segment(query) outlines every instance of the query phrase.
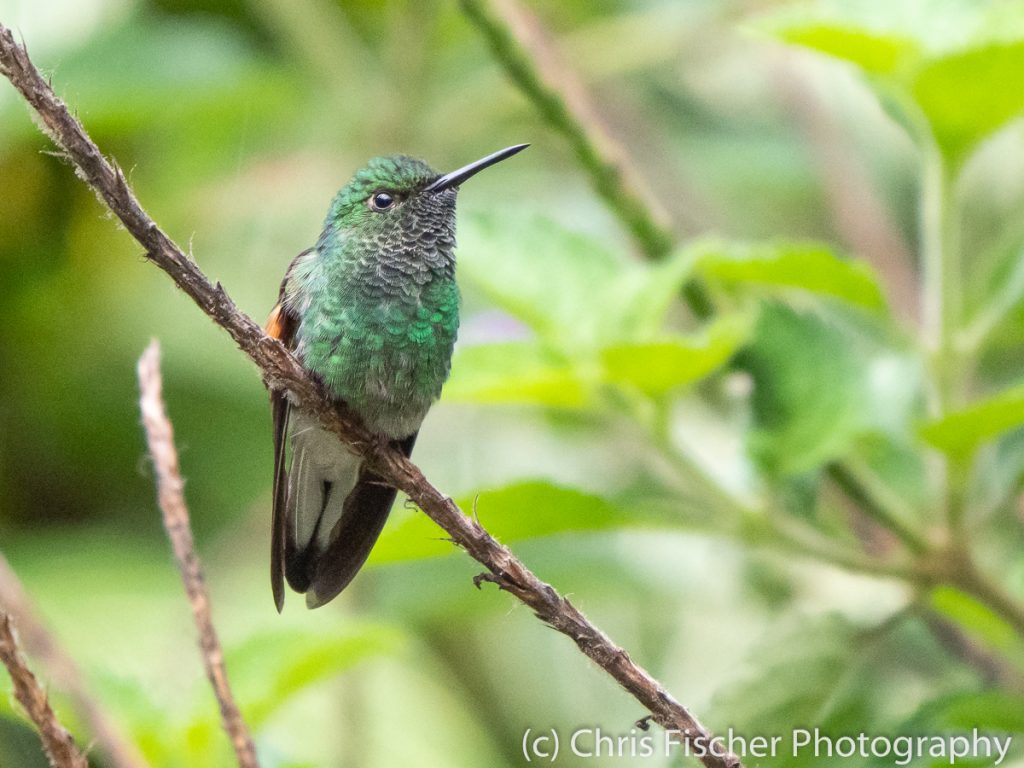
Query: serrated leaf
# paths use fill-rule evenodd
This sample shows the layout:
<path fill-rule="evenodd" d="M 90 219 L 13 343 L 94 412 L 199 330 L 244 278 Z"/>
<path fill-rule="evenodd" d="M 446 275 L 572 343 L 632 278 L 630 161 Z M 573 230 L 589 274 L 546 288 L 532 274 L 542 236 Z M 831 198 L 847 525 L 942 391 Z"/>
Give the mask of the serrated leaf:
<path fill-rule="evenodd" d="M 651 518 L 651 515 L 636 515 L 594 494 L 540 480 L 521 482 L 462 498 L 458 502 L 461 509 L 468 514 L 474 511 L 487 529 L 500 541 L 509 542 L 569 531 L 586 531 L 605 530 Z M 387 527 L 371 554 L 371 563 L 386 563 L 446 555 L 456 551 L 443 532 L 424 514 L 416 513 L 408 516 L 400 524 Z"/>
<path fill-rule="evenodd" d="M 453 361 L 452 376 L 442 392 L 445 400 L 453 402 L 492 403 L 521 403 L 563 408 L 578 408 L 586 405 L 590 397 L 588 388 L 570 364 L 558 355 L 536 341 L 524 341 L 476 345 L 458 348 Z"/>
<path fill-rule="evenodd" d="M 889 75 L 905 66 L 921 53 L 917 42 L 911 38 L 828 21 L 809 22 L 781 26 L 774 30 L 776 35 L 784 41 L 818 51 L 852 63 L 867 73 Z"/>
<path fill-rule="evenodd" d="M 634 387 L 651 396 L 660 396 L 676 388 L 699 381 L 726 363 L 733 355 L 746 338 L 750 326 L 738 318 L 728 318 L 714 322 L 701 336 L 668 338 L 659 341 L 618 344 L 604 349 L 601 354 L 605 378 L 612 383 Z"/>
<path fill-rule="evenodd" d="M 983 443 L 1009 430 L 1024 425 L 1024 385 L 1019 385 L 945 416 L 921 427 L 920 434 L 927 442 L 951 456 L 963 459 L 969 457 Z"/>
<path fill-rule="evenodd" d="M 1024 41 L 1010 44 L 996 44 L 954 53 L 927 62 L 915 75 L 911 84 L 913 96 L 931 123 L 936 139 L 947 155 L 955 159 L 962 157 L 982 139 L 1024 111 L 1024 91 L 1011 85 L 1024 80 Z"/>
<path fill-rule="evenodd" d="M 778 243 L 763 245 L 724 244 L 708 247 L 698 260 L 697 272 L 710 280 L 724 283 L 795 289 L 836 298 L 851 304 L 873 310 L 884 309 L 884 298 L 876 276 L 867 264 L 854 260 L 840 258 L 824 245 L 808 243 Z"/>

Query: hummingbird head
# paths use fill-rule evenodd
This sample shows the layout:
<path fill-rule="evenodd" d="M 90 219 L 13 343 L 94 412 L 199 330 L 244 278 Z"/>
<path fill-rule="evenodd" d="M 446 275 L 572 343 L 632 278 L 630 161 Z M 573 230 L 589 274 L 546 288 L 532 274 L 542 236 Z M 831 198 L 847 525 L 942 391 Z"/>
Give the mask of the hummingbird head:
<path fill-rule="evenodd" d="M 371 159 L 339 192 L 332 203 L 325 222 L 324 238 L 345 240 L 354 237 L 372 246 L 379 252 L 399 250 L 407 254 L 413 249 L 429 246 L 430 250 L 440 249 L 450 252 L 454 245 L 455 200 L 459 185 L 476 173 L 521 151 L 528 144 L 519 144 L 499 151 L 448 174 L 440 174 L 423 161 L 402 154 Z"/>

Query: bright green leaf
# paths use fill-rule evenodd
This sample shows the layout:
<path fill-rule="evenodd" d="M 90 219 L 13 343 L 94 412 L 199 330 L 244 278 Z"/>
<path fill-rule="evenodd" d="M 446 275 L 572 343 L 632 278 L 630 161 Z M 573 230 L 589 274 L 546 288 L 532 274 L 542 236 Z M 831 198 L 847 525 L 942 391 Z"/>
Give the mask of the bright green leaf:
<path fill-rule="evenodd" d="M 987 46 L 954 53 L 928 62 L 915 76 L 912 83 L 913 95 L 930 121 L 937 140 L 947 154 L 954 159 L 961 157 L 981 140 L 1024 111 L 1024 91 L 1014 85 L 1024 80 L 1024 41 L 1011 44 Z"/>
<path fill-rule="evenodd" d="M 460 347 L 455 356 L 452 368 L 452 377 L 443 390 L 445 400 L 456 402 L 489 403 L 523 403 L 565 408 L 583 407 L 589 399 L 588 389 L 568 363 L 536 341 L 522 341 Z"/>
<path fill-rule="evenodd" d="M 653 518 L 650 514 L 636 516 L 596 495 L 540 480 L 523 482 L 460 499 L 459 506 L 466 513 L 475 513 L 485 527 L 502 542 L 509 542 L 569 531 L 586 531 L 605 530 Z M 400 524 L 387 527 L 371 555 L 371 562 L 378 563 L 400 561 L 446 555 L 456 550 L 444 534 L 425 514 L 417 513 L 408 516 Z"/>
<path fill-rule="evenodd" d="M 919 54 L 918 44 L 910 38 L 827 21 L 782 26 L 776 32 L 777 36 L 787 42 L 815 50 L 852 63 L 871 74 L 891 74 L 904 66 Z"/>
<path fill-rule="evenodd" d="M 734 317 L 715 322 L 700 337 L 680 337 L 651 342 L 628 343 L 607 347 L 602 353 L 606 379 L 616 384 L 633 386 L 652 396 L 662 395 L 678 387 L 699 381 L 726 363 L 744 341 L 749 330 L 746 324 Z"/>
<path fill-rule="evenodd" d="M 938 587 L 931 592 L 930 599 L 931 605 L 936 611 L 954 621 L 968 633 L 981 640 L 989 647 L 1000 652 L 1024 651 L 1024 645 L 1014 629 L 989 607 L 958 590 L 948 587 Z"/>
<path fill-rule="evenodd" d="M 716 246 L 710 245 L 698 261 L 697 272 L 708 279 L 728 284 L 743 284 L 796 289 L 840 299 L 851 304 L 874 310 L 884 308 L 884 298 L 877 279 L 872 270 L 863 262 L 840 258 L 824 245 L 805 243 L 778 243 L 765 245 L 724 244 Z"/>
<path fill-rule="evenodd" d="M 1019 385 L 924 425 L 920 431 L 922 437 L 929 443 L 950 455 L 959 458 L 967 458 L 984 442 L 1024 423 L 1024 385 Z"/>

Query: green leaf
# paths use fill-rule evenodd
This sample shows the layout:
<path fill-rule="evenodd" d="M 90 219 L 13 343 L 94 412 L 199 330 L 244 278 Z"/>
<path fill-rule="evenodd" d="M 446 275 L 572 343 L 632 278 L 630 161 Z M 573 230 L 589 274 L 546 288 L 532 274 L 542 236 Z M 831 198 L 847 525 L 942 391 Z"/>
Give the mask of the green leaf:
<path fill-rule="evenodd" d="M 652 396 L 660 396 L 678 387 L 699 381 L 726 363 L 745 340 L 749 332 L 749 324 L 736 317 L 720 319 L 708 327 L 701 336 L 672 338 L 651 342 L 626 343 L 612 346 L 602 350 L 602 360 L 606 379 L 615 384 L 635 387 Z"/>
<path fill-rule="evenodd" d="M 27 718 L 15 719 L 0 715 L 0 766 L 16 766 L 20 768 L 47 768 L 51 765 L 42 749 L 38 735 L 28 724 Z M 13 694 L 5 686 L 3 698 L 13 699 Z"/>
<path fill-rule="evenodd" d="M 544 341 L 573 356 L 615 341 L 641 339 L 657 331 L 692 267 L 693 255 L 683 248 L 658 265 L 646 264 L 615 254 L 602 243 L 543 219 L 533 219 L 514 227 L 505 218 L 472 217 L 460 237 L 460 274 L 478 286 L 496 305 L 529 325 Z"/>
<path fill-rule="evenodd" d="M 911 38 L 828 21 L 810 22 L 779 26 L 774 32 L 781 40 L 821 52 L 852 63 L 867 73 L 889 75 L 904 67 L 921 53 L 917 42 Z"/>
<path fill-rule="evenodd" d="M 558 355 L 536 341 L 524 341 L 459 347 L 453 360 L 452 377 L 443 390 L 445 400 L 453 402 L 492 403 L 521 403 L 563 408 L 577 408 L 585 406 L 590 398 L 589 390 L 573 368 Z"/>
<path fill-rule="evenodd" d="M 1010 44 L 995 44 L 954 53 L 929 61 L 918 71 L 911 84 L 913 95 L 931 123 L 936 139 L 947 155 L 955 159 L 962 157 L 981 140 L 1024 111 L 1024 91 L 1014 85 L 1024 80 L 1024 41 Z"/>
<path fill-rule="evenodd" d="M 944 417 L 926 424 L 920 430 L 920 434 L 927 442 L 951 456 L 964 459 L 972 455 L 982 443 L 1024 423 L 1024 385 L 1019 385 L 991 397 L 977 402 L 964 409 L 948 414 Z"/>
<path fill-rule="evenodd" d="M 229 652 L 228 661 L 241 709 L 253 729 L 258 729 L 291 700 L 309 688 L 333 678 L 371 657 L 396 652 L 402 645 L 402 634 L 394 628 L 381 625 L 346 625 L 316 631 L 286 630 L 264 633 L 251 638 Z"/>
<path fill-rule="evenodd" d="M 755 457 L 768 469 L 781 474 L 797 474 L 814 468 L 846 452 L 854 435 L 865 426 L 862 416 L 865 360 L 855 347 L 855 338 L 845 329 L 811 313 L 799 314 L 781 305 L 765 306 L 758 323 L 753 342 L 743 359 L 754 380 L 753 406 L 755 427 L 750 437 L 750 448 Z"/>
<path fill-rule="evenodd" d="M 779 288 L 791 288 L 836 298 L 851 304 L 873 310 L 883 309 L 885 305 L 883 295 L 876 276 L 867 264 L 854 260 L 840 258 L 824 245 L 809 243 L 786 243 L 750 245 L 728 243 L 708 246 L 698 261 L 697 272 L 710 280 L 732 285 L 749 285 Z"/>
<path fill-rule="evenodd" d="M 522 482 L 459 499 L 459 506 L 466 514 L 474 511 L 484 526 L 500 541 L 509 542 L 570 531 L 586 531 L 605 530 L 652 519 L 652 514 L 635 515 L 594 494 L 540 480 Z M 409 515 L 397 525 L 388 525 L 372 552 L 370 562 L 383 563 L 447 555 L 456 550 L 442 531 L 424 514 L 417 512 Z"/>
<path fill-rule="evenodd" d="M 790 733 L 794 728 L 819 727 L 826 733 L 841 733 L 848 730 L 863 730 L 870 727 L 872 687 L 866 683 L 865 668 L 870 668 L 872 660 L 865 657 L 865 646 L 854 626 L 839 616 L 827 616 L 820 619 L 799 621 L 799 625 L 775 630 L 752 650 L 745 674 L 731 684 L 722 687 L 712 706 L 712 718 L 731 724 L 738 733 L 759 734 Z M 787 743 L 776 755 L 775 759 L 757 763 L 766 766 L 821 766 L 821 757 L 806 749 L 794 753 Z"/>
<path fill-rule="evenodd" d="M 654 337 L 661 329 L 672 304 L 678 302 L 681 289 L 693 271 L 701 245 L 697 244 L 675 250 L 668 258 L 639 272 L 636 278 L 623 286 L 623 316 L 620 323 L 621 338 L 642 340 Z"/>
<path fill-rule="evenodd" d="M 936 611 L 952 620 L 967 633 L 994 650 L 1020 660 L 1024 660 L 1024 641 L 1018 635 L 1015 629 L 989 607 L 970 596 L 951 587 L 937 587 L 930 593 L 930 604 Z"/>
<path fill-rule="evenodd" d="M 1000 691 L 988 691 L 981 693 L 960 694 L 938 702 L 933 702 L 925 708 L 928 722 L 939 728 L 947 728 L 996 730 L 1013 733 L 1024 733 L 1024 697 Z"/>
<path fill-rule="evenodd" d="M 908 718 L 892 730 L 896 733 L 907 734 L 964 735 L 971 739 L 974 729 L 989 737 L 999 737 L 1005 750 L 1007 736 L 1024 733 L 1024 698 L 1020 694 L 996 690 L 978 692 L 957 691 L 943 694 L 924 703 Z M 957 761 L 957 765 L 985 768 L 993 765 L 997 750 L 990 742 L 993 752 L 987 759 L 983 748 L 978 759 L 962 759 Z M 906 765 L 925 766 L 949 765 L 949 759 L 936 760 L 928 758 L 927 753 L 920 759 L 912 760 Z M 894 765 L 891 757 L 876 759 L 869 764 L 870 768 L 881 768 Z M 1014 738 L 1007 753 L 1010 757 L 1020 755 L 1019 739 Z M 1018 765 L 1012 757 L 1001 765 Z"/>

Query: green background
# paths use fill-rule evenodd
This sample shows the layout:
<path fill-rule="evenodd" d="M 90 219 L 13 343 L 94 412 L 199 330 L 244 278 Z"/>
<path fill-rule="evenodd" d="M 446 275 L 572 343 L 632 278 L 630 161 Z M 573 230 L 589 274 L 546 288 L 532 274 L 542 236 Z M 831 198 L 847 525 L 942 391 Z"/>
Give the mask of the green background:
<path fill-rule="evenodd" d="M 264 320 L 290 258 L 315 242 L 331 196 L 368 157 L 401 150 L 447 171 L 516 141 L 532 147 L 462 188 L 458 224 L 463 323 L 452 378 L 421 432 L 414 458 L 426 474 L 630 652 L 713 730 L 770 735 L 816 725 L 832 733 L 939 733 L 973 728 L 1018 735 L 1012 765 L 1024 765 L 1024 431 L 1024 125 L 1024 2 L 948 0 L 815 3 L 609 0 L 527 4 L 643 181 L 643 209 L 668 220 L 674 247 L 655 262 L 598 194 L 567 140 L 515 84 L 457 2 L 427 1 L 235 0 L 0 0 L 0 21 L 13 30 L 102 149 L 120 163 L 146 209 L 253 318 Z M 165 383 L 197 538 L 230 671 L 264 766 L 520 765 L 523 731 L 591 727 L 622 735 L 644 711 L 563 638 L 497 590 L 471 588 L 479 566 L 452 548 L 425 517 L 399 503 L 367 569 L 337 602 L 311 613 L 294 594 L 278 617 L 269 592 L 270 413 L 258 373 L 111 219 L 36 128 L 14 89 L 0 86 L 0 549 L 104 705 L 155 766 L 223 766 L 231 763 L 160 520 L 137 412 L 134 362 L 152 336 L 163 343 Z M 0 701 L 0 767 L 44 766 L 34 737 L 6 694 Z M 563 749 L 558 765 L 696 765 L 677 758 L 577 758 Z M 893 760 L 784 757 L 747 765 L 891 766 Z M 695 278 L 715 307 L 712 318 L 695 317 L 679 296 Z M 82 745 L 92 739 L 55 683 L 54 702 Z"/>

